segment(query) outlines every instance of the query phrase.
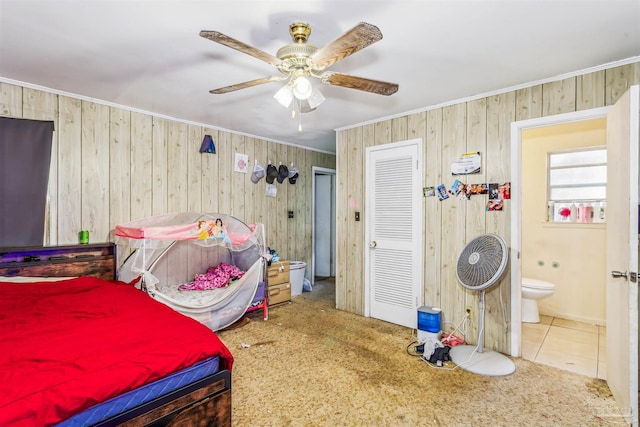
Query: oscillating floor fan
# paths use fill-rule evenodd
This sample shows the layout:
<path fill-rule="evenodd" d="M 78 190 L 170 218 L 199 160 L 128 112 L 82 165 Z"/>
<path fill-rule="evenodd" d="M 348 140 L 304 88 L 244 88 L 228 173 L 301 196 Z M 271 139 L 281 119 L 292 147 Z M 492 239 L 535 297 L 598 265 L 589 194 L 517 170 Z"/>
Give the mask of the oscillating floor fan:
<path fill-rule="evenodd" d="M 477 346 L 469 345 L 459 345 L 451 348 L 450 353 L 451 360 L 461 368 L 481 375 L 492 376 L 498 376 L 509 375 L 515 371 L 515 365 L 509 358 L 495 351 L 484 351 L 483 344 L 485 300 L 485 290 L 499 281 L 506 268 L 508 257 L 507 247 L 503 239 L 495 234 L 484 234 L 477 237 L 467 244 L 459 255 L 456 270 L 456 275 L 460 284 L 467 289 L 480 292 L 480 325 Z"/>

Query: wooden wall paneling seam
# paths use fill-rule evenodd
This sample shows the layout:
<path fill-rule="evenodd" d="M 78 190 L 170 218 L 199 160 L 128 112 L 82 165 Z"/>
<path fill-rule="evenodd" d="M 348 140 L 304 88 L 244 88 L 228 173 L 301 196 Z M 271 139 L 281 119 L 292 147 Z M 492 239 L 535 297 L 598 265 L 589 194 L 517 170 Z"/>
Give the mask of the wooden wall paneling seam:
<path fill-rule="evenodd" d="M 493 182 L 502 183 L 511 179 L 510 157 L 511 151 L 510 131 L 511 123 L 515 121 L 516 101 L 515 91 L 487 98 L 487 182 Z M 508 326 L 511 307 L 510 294 L 510 273 L 508 269 L 501 281 L 486 292 L 485 342 L 488 347 L 507 353 L 509 352 L 509 343 Z M 510 224 L 510 215 L 511 203 L 505 203 L 502 211 L 495 211 L 487 214 L 487 232 L 499 234 L 506 242 L 510 242 L 511 233 Z M 554 105 L 550 105 L 550 110 L 555 111 L 559 110 Z M 558 102 L 565 102 L 559 98 Z"/>
<path fill-rule="evenodd" d="M 441 252 L 442 248 L 441 242 L 442 238 L 442 203 L 437 196 L 425 198 L 425 251 L 424 300 L 426 304 L 442 308 L 442 299 L 443 289 L 441 269 L 442 256 Z M 426 118 L 425 159 L 425 180 L 426 186 L 436 187 L 440 184 L 444 183 L 442 167 L 442 129 L 443 123 L 442 108 L 427 111 Z M 445 318 L 448 316 L 443 314 Z"/>
<path fill-rule="evenodd" d="M 244 139 L 244 152 L 248 157 L 248 161 L 247 172 L 244 176 L 244 217 L 243 221 L 246 223 L 255 223 L 255 197 L 256 185 L 252 184 L 251 177 L 254 171 L 255 161 L 255 149 L 256 147 L 255 138 L 246 136 Z"/>
<path fill-rule="evenodd" d="M 297 260 L 297 238 L 296 236 L 298 215 L 295 197 L 295 190 L 289 185 L 288 178 L 285 178 L 281 186 L 287 189 L 286 193 L 287 223 L 287 247 L 288 259 L 291 261 Z M 287 167 L 287 171 L 291 166 L 291 162 L 295 163 L 297 147 L 289 146 L 287 148 L 287 157 L 283 160 L 283 164 Z M 293 218 L 288 218 L 288 213 L 289 211 L 293 212 Z"/>
<path fill-rule="evenodd" d="M 363 182 L 366 178 L 365 167 L 362 160 L 365 156 L 362 127 L 347 130 L 348 146 L 347 156 L 350 173 L 347 182 L 349 200 L 348 231 L 349 235 L 347 255 L 349 259 L 349 268 L 347 274 L 347 310 L 359 314 L 364 314 L 364 278 L 366 273 L 364 269 L 364 256 L 368 246 L 364 244 L 365 235 L 362 214 L 364 210 L 364 187 Z M 361 212 L 361 221 L 355 221 L 355 212 Z"/>
<path fill-rule="evenodd" d="M 316 153 L 310 153 L 306 150 L 299 148 L 297 155 L 297 164 L 293 164 L 298 170 L 299 176 L 295 185 L 288 184 L 296 194 L 296 198 L 300 204 L 297 208 L 296 234 L 298 239 L 296 259 L 308 263 L 305 272 L 305 277 L 310 277 L 310 269 L 313 250 L 313 240 L 311 220 L 313 216 L 312 211 L 313 206 L 312 199 L 312 184 L 313 180 L 312 165 L 323 163 L 323 156 L 319 155 L 316 160 Z"/>
<path fill-rule="evenodd" d="M 464 245 L 466 236 L 465 231 L 465 223 L 466 201 L 455 195 L 451 195 L 448 199 L 442 201 L 442 220 L 441 224 L 442 234 L 441 263 L 443 287 L 449 291 L 442 294 L 441 302 L 442 302 L 443 317 L 449 321 L 458 322 L 464 318 L 464 311 L 465 291 L 457 282 L 457 277 L 455 272 L 458 254 Z M 466 103 L 443 107 L 442 146 L 442 175 L 445 185 L 449 190 L 456 178 L 451 175 L 450 164 L 466 151 Z M 464 182 L 464 178 L 459 179 Z"/>
<path fill-rule="evenodd" d="M 204 136 L 204 130 L 202 126 L 191 124 L 186 126 L 186 137 L 185 146 L 187 185 L 185 189 L 187 199 L 184 211 L 200 213 L 204 213 L 202 207 L 202 196 L 203 156 L 210 154 L 204 154 L 199 152 Z M 187 253 L 186 264 L 189 271 L 197 271 L 200 266 L 216 267 L 206 262 L 206 256 L 199 248 L 192 245 L 187 245 Z M 192 281 L 195 277 L 190 277 L 185 273 L 184 281 Z M 199 271 L 199 273 L 205 273 L 205 271 Z"/>
<path fill-rule="evenodd" d="M 391 120 L 383 120 L 374 124 L 375 129 L 374 136 L 374 145 L 380 145 L 390 143 L 392 138 L 391 132 L 392 130 L 392 124 Z"/>
<path fill-rule="evenodd" d="M 362 157 L 360 161 L 362 173 L 361 171 L 362 188 L 360 190 L 360 195 L 362 202 L 361 219 L 363 230 L 362 238 L 363 240 L 362 269 L 361 275 L 362 285 L 361 296 L 362 312 L 364 312 L 365 302 L 365 289 L 364 289 L 369 278 L 369 273 L 366 269 L 365 262 L 368 250 L 369 252 L 369 256 L 373 255 L 369 249 L 369 242 L 364 240 L 367 232 L 366 225 L 368 220 L 368 216 L 371 212 L 367 211 L 366 207 L 367 199 L 367 188 L 368 183 L 366 182 L 367 166 L 366 148 L 376 145 L 376 126 L 373 124 L 369 124 L 362 127 Z M 349 217 L 348 220 L 352 220 L 353 214 L 350 219 Z"/>
<path fill-rule="evenodd" d="M 219 182 L 218 178 L 219 172 L 219 163 L 220 155 L 218 154 L 219 150 L 219 138 L 218 131 L 213 129 L 204 129 L 203 135 L 210 135 L 212 138 L 217 152 L 216 154 L 204 153 L 202 155 L 202 197 L 203 211 L 207 213 L 215 213 L 219 212 L 218 191 Z"/>
<path fill-rule="evenodd" d="M 564 79 L 543 84 L 543 115 L 545 116 L 572 112 L 576 111 L 576 77 L 571 77 Z"/>
<path fill-rule="evenodd" d="M 288 188 L 289 204 L 290 208 L 294 211 L 294 218 L 292 222 L 293 227 L 290 227 L 289 232 L 295 235 L 294 248 L 292 256 L 293 260 L 299 260 L 307 263 L 305 254 L 310 250 L 310 239 L 307 238 L 306 227 L 306 215 L 307 203 L 310 197 L 309 189 L 306 184 L 310 181 L 308 172 L 305 177 L 297 181 L 295 185 L 291 184 L 287 178 L 285 181 Z M 292 162 L 294 167 L 299 170 L 300 176 L 300 170 L 305 171 L 307 162 L 304 150 L 298 147 L 292 147 L 288 150 L 295 152 L 293 156 L 290 154 L 290 162 L 287 167 L 290 167 Z"/>
<path fill-rule="evenodd" d="M 583 75 L 577 76 L 576 81 L 576 94 L 577 92 L 576 107 L 576 111 L 586 110 L 605 106 L 605 70 L 599 71 Z"/>
<path fill-rule="evenodd" d="M 254 193 L 253 191 L 255 212 L 254 215 L 253 222 L 264 224 L 266 228 L 267 212 L 267 208 L 265 191 L 266 181 L 264 177 L 254 185 Z M 260 139 L 254 139 L 254 158 L 264 167 L 266 173 L 267 161 L 266 159 L 267 155 L 267 142 Z"/>
<path fill-rule="evenodd" d="M 301 258 L 308 264 L 305 272 L 305 277 L 311 278 L 311 269 L 314 244 L 313 225 L 312 221 L 314 216 L 313 185 L 314 177 L 312 167 L 326 164 L 325 157 L 322 153 L 315 152 L 308 150 L 303 150 L 301 154 L 301 163 L 298 167 L 300 176 L 296 184 L 300 183 L 304 190 L 304 208 L 301 212 L 304 219 L 300 225 L 302 229 L 301 237 L 304 241 L 304 245 L 301 249 L 302 251 Z"/>
<path fill-rule="evenodd" d="M 110 113 L 109 123 L 110 127 L 109 144 L 109 180 L 110 184 L 109 191 L 109 224 L 110 232 L 109 241 L 114 238 L 112 231 L 116 225 L 125 223 L 130 221 L 130 213 L 131 189 L 132 185 L 131 180 L 131 115 L 130 111 L 114 107 L 110 107 L 109 111 Z"/>
<path fill-rule="evenodd" d="M 153 169 L 152 200 L 152 216 L 168 213 L 168 186 L 167 182 L 168 176 L 167 148 L 168 144 L 168 121 L 162 118 L 154 117 L 152 120 L 152 134 L 153 160 L 152 165 Z"/>
<path fill-rule="evenodd" d="M 233 169 L 234 155 L 232 143 L 232 134 L 226 131 L 220 131 L 217 151 L 219 158 L 219 171 L 217 188 L 219 204 L 219 212 L 230 214 L 232 209 L 232 191 L 231 184 Z"/>
<path fill-rule="evenodd" d="M 267 245 L 268 246 L 273 249 L 278 250 L 277 246 L 278 218 L 279 214 L 278 209 L 277 197 L 265 197 L 267 213 L 266 229 Z M 277 168 L 278 168 L 278 159 L 277 144 L 270 142 L 266 142 L 266 167 L 270 164 Z M 275 179 L 273 185 L 276 185 L 277 190 L 277 182 Z"/>
<path fill-rule="evenodd" d="M 295 186 L 300 184 L 300 188 L 295 191 L 303 191 L 303 205 L 300 211 L 300 215 L 297 234 L 303 241 L 303 245 L 297 248 L 300 252 L 298 258 L 307 263 L 305 277 L 310 278 L 314 240 L 312 223 L 314 203 L 312 198 L 314 177 L 312 170 L 313 166 L 325 164 L 323 153 L 312 152 L 308 150 L 301 150 L 300 155 L 300 165 L 296 165 L 299 171 L 299 177 Z"/>
<path fill-rule="evenodd" d="M 463 177 L 467 185 L 486 183 L 487 147 L 487 102 L 485 97 L 467 103 L 467 129 L 466 152 L 481 152 L 481 170 L 479 174 L 468 175 Z M 466 222 L 466 243 L 486 232 L 486 211 L 487 195 L 474 195 L 467 201 Z M 465 306 L 472 306 L 474 314 L 468 334 L 477 338 L 479 325 L 479 304 L 480 296 L 478 292 L 465 290 L 466 301 Z"/>
<path fill-rule="evenodd" d="M 542 110 L 542 85 L 538 85 L 516 90 L 516 119 L 517 121 L 541 117 L 543 113 Z"/>
<path fill-rule="evenodd" d="M 90 241 L 101 242 L 107 241 L 110 237 L 109 214 L 109 106 L 82 100 L 82 161 L 81 165 L 82 187 L 81 197 L 82 203 L 82 229 L 90 231 Z"/>
<path fill-rule="evenodd" d="M 421 159 L 424 164 L 426 150 L 424 145 L 426 140 L 426 112 L 422 111 L 424 112 L 414 113 L 407 117 L 407 133 L 406 140 L 421 139 L 423 144 L 422 150 L 423 158 Z M 422 177 L 423 185 L 424 183 L 424 177 Z"/>
<path fill-rule="evenodd" d="M 276 217 L 276 247 L 282 258 L 289 260 L 291 256 L 288 251 L 288 221 L 287 214 L 288 208 L 287 201 L 288 189 L 285 184 L 287 182 L 279 183 L 276 178 L 273 182 L 277 189 L 277 193 L 276 202 L 279 213 Z M 277 144 L 276 149 L 277 156 L 274 164 L 279 172 L 279 166 L 282 164 L 286 164 L 288 156 L 288 146 L 281 144 Z"/>
<path fill-rule="evenodd" d="M 342 131 L 337 133 L 336 144 L 336 165 L 337 169 L 336 176 L 337 207 L 336 224 L 336 276 L 335 280 L 336 294 L 336 308 L 342 310 L 347 310 L 347 272 L 349 264 L 347 245 L 349 234 L 348 222 L 350 209 L 349 208 L 349 197 L 347 185 L 347 181 L 350 173 L 348 166 L 348 139 L 346 131 Z"/>
<path fill-rule="evenodd" d="M 295 199 L 297 204 L 296 215 L 296 225 L 297 247 L 296 259 L 308 263 L 305 272 L 305 277 L 310 277 L 311 258 L 313 249 L 313 240 L 311 220 L 312 216 L 312 183 L 313 179 L 312 170 L 312 165 L 317 162 L 314 160 L 315 154 L 308 150 L 298 149 L 294 166 L 298 171 L 299 176 L 295 184 L 289 186 L 295 195 Z M 318 159 L 317 163 L 322 162 Z"/>
<path fill-rule="evenodd" d="M 245 189 L 247 174 L 245 173 L 235 171 L 235 164 L 236 154 L 246 154 L 245 149 L 245 136 L 237 134 L 231 134 L 231 144 L 233 167 L 231 170 L 230 177 L 231 186 L 229 194 L 232 202 L 231 205 L 231 209 L 229 212 L 225 212 L 243 221 L 245 220 Z"/>
<path fill-rule="evenodd" d="M 188 197 L 187 193 L 188 183 L 188 169 L 187 160 L 188 136 L 187 125 L 184 123 L 171 121 L 168 123 L 167 164 L 168 168 L 167 179 L 167 206 L 168 212 L 182 212 L 187 209 Z"/>
<path fill-rule="evenodd" d="M 401 116 L 403 117 L 398 117 L 391 120 L 391 137 L 390 142 L 395 142 L 404 141 L 408 139 L 408 116 Z"/>
<path fill-rule="evenodd" d="M 167 128 L 167 166 L 168 170 L 167 175 L 167 213 L 183 212 L 187 209 L 188 197 L 188 170 L 187 159 L 188 137 L 188 125 L 181 122 L 169 121 Z M 187 272 L 189 263 L 189 250 L 187 245 L 177 245 L 167 254 L 171 261 L 166 263 L 171 266 L 171 274 L 166 277 L 171 277 L 177 279 L 178 283 L 183 283 L 194 279 L 187 276 Z"/>
<path fill-rule="evenodd" d="M 131 186 L 130 195 L 131 199 L 130 204 L 130 219 L 135 220 L 152 216 L 153 188 L 153 121 L 151 116 L 141 113 L 131 112 L 131 162 L 130 166 Z"/>
<path fill-rule="evenodd" d="M 615 104 L 618 100 L 632 85 L 640 83 L 640 62 L 635 62 L 637 63 L 628 64 L 605 70 L 605 102 L 607 106 Z"/>
<path fill-rule="evenodd" d="M 203 213 L 202 202 L 203 170 L 203 157 L 209 154 L 203 154 L 199 152 L 204 136 L 204 130 L 202 126 L 190 124 L 188 126 L 187 153 L 188 176 L 187 197 L 187 211 Z"/>
<path fill-rule="evenodd" d="M 58 147 L 58 192 L 49 196 L 57 199 L 58 223 L 57 221 L 58 237 L 57 244 L 78 244 L 78 233 L 82 228 L 82 102 L 78 99 L 59 96 L 59 116 L 57 133 L 59 142 Z"/>

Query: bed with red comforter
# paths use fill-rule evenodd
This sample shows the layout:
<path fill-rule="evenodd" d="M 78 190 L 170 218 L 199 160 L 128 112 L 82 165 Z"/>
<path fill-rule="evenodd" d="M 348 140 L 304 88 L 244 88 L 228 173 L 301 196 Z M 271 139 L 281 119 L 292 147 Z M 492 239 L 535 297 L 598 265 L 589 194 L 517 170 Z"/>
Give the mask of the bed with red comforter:
<path fill-rule="evenodd" d="M 93 277 L 80 277 L 56 282 L 42 281 L 27 283 L 0 282 L 0 425 L 23 426 L 38 426 L 55 425 L 99 404 L 212 358 L 218 358 L 220 371 L 226 373 L 227 383 L 223 387 L 228 403 L 221 418 L 207 418 L 202 425 L 230 424 L 230 373 L 234 359 L 229 350 L 211 330 L 204 325 L 175 311 L 127 283 Z M 179 391 L 155 403 L 147 403 L 144 408 L 133 408 L 128 415 L 101 422 L 105 425 L 120 424 L 125 421 L 138 425 L 151 424 L 157 418 L 171 416 L 177 419 L 203 399 L 204 388 L 199 388 L 188 398 L 189 390 Z"/>

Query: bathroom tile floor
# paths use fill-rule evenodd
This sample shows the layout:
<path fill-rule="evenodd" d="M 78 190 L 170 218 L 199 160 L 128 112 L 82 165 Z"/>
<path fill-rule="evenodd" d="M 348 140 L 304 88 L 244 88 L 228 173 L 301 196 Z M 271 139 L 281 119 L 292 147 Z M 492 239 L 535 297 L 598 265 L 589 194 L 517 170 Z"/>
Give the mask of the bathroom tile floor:
<path fill-rule="evenodd" d="M 541 315 L 539 324 L 522 323 L 522 358 L 595 378 L 606 379 L 606 327 Z"/>

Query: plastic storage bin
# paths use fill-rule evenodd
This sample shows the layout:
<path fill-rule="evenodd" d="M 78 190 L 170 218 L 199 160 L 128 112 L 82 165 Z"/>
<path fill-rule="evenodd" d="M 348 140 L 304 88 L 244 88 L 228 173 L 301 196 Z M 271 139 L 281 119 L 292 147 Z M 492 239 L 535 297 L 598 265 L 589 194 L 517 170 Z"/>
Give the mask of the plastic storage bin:
<path fill-rule="evenodd" d="M 297 261 L 290 261 L 290 272 L 291 294 L 293 296 L 299 295 L 302 293 L 304 276 L 305 276 L 306 264 L 305 262 Z"/>

